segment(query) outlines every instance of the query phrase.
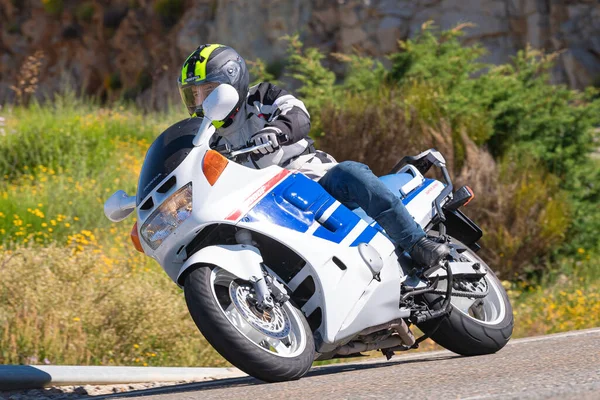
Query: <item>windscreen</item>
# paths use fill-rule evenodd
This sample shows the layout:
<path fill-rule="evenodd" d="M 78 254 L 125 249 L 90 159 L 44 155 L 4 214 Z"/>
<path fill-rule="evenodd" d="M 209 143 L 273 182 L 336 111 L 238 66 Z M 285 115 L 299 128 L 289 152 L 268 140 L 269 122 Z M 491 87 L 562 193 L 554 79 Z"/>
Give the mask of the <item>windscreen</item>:
<path fill-rule="evenodd" d="M 140 175 L 137 193 L 137 205 L 167 176 L 177 168 L 190 152 L 193 147 L 192 141 L 201 123 L 202 118 L 190 118 L 178 122 L 167 129 L 157 138 L 147 151 Z"/>

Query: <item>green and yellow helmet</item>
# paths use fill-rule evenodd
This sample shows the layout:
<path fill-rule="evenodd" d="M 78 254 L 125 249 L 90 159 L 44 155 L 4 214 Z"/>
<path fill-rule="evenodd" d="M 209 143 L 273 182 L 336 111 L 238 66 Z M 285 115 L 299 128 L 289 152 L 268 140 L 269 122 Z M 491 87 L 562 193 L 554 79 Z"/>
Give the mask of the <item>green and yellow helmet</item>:
<path fill-rule="evenodd" d="M 214 121 L 213 123 L 217 128 L 222 126 L 234 117 L 242 103 L 246 99 L 249 85 L 249 73 L 244 60 L 233 48 L 218 44 L 206 44 L 198 47 L 184 62 L 178 81 L 178 85 L 183 102 L 191 116 L 203 116 L 202 104 L 205 98 L 220 84 L 224 83 L 232 85 L 237 91 L 239 96 L 239 102 L 231 113 L 222 121 Z"/>

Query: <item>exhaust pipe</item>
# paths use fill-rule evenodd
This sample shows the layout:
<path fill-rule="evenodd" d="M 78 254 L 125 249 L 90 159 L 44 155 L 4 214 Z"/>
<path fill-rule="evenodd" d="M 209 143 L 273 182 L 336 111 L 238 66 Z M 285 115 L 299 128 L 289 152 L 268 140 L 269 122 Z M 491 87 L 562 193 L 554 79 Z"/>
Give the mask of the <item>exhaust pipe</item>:
<path fill-rule="evenodd" d="M 407 325 L 403 318 L 398 318 L 400 319 L 393 320 L 383 324 L 368 328 L 360 332 L 359 336 L 365 336 L 377 332 L 388 329 L 392 329 L 399 335 L 403 342 L 407 346 L 412 346 L 416 341 L 414 336 Z"/>
<path fill-rule="evenodd" d="M 403 319 L 397 319 L 384 324 L 382 324 L 362 330 L 359 336 L 366 336 L 387 329 L 391 329 L 398 334 L 389 337 L 383 340 L 371 343 L 367 343 L 359 341 L 354 341 L 342 346 L 336 350 L 336 355 L 346 355 L 375 350 L 379 349 L 402 348 L 412 346 L 415 342 L 415 338 L 407 325 Z"/>
<path fill-rule="evenodd" d="M 365 342 L 354 341 L 342 346 L 336 350 L 336 355 L 347 355 L 352 354 L 385 348 L 396 347 L 402 345 L 402 339 L 397 336 L 392 336 L 384 340 L 373 343 L 363 343 Z"/>

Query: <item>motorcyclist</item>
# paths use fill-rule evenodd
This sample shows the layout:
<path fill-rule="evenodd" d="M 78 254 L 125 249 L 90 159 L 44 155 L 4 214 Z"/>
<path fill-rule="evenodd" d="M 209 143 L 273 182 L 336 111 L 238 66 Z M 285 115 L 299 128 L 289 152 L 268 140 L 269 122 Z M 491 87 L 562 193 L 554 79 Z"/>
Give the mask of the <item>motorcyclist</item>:
<path fill-rule="evenodd" d="M 268 82 L 264 82 L 249 88 L 249 73 L 243 58 L 231 47 L 218 44 L 206 44 L 198 47 L 184 62 L 178 81 L 181 97 L 191 116 L 203 116 L 202 102 L 221 83 L 231 84 L 239 93 L 239 101 L 230 114 L 220 121 L 212 121 L 217 129 L 211 143 L 213 147 L 227 144 L 233 147 L 240 147 L 249 143 L 256 145 L 270 142 L 271 145 L 256 151 L 241 163 L 250 167 L 259 168 L 274 165 L 303 172 L 310 178 L 318 181 L 326 191 L 343 204 L 352 209 L 360 207 L 383 227 L 395 244 L 405 251 L 417 262 L 426 266 L 433 266 L 450 253 L 448 246 L 429 239 L 421 227 L 417 224 L 401 202 L 371 171 L 366 165 L 351 161 L 337 163 L 333 157 L 314 148 L 313 142 L 308 136 L 310 128 L 310 116 L 303 103 L 286 91 Z"/>

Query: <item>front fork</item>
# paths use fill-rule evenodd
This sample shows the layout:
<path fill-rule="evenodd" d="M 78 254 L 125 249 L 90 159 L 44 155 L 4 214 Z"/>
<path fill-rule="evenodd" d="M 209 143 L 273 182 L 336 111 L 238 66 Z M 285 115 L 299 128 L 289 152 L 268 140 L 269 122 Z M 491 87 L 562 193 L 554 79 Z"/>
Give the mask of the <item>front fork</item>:
<path fill-rule="evenodd" d="M 277 305 L 281 305 L 288 301 L 290 298 L 284 285 L 278 281 L 268 273 L 267 266 L 261 262 L 262 277 L 252 276 L 250 282 L 253 286 L 256 298 L 256 307 L 261 311 L 267 311 L 273 309 L 277 303 Z M 241 229 L 235 233 L 236 240 L 239 244 L 243 244 L 251 246 L 256 246 L 256 243 L 252 239 L 252 235 L 250 231 L 246 229 Z"/>

